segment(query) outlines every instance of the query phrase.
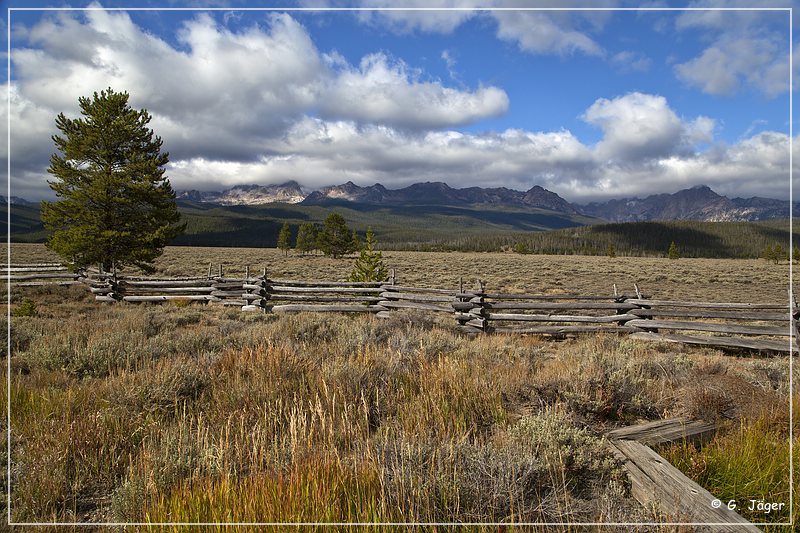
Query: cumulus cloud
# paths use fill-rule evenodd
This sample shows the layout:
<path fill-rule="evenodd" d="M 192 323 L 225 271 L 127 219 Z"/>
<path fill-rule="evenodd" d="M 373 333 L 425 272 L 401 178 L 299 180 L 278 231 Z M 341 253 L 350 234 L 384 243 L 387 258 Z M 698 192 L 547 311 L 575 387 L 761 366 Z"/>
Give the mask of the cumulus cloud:
<path fill-rule="evenodd" d="M 528 52 L 539 54 L 548 54 L 567 55 L 577 53 L 599 56 L 604 54 L 602 47 L 584 33 L 568 28 L 556 23 L 552 17 L 542 12 L 530 11 L 499 11 L 491 13 L 498 23 L 497 35 L 501 39 L 516 42 L 521 49 Z"/>
<path fill-rule="evenodd" d="M 593 103 L 582 116 L 586 122 L 603 130 L 603 137 L 596 147 L 597 156 L 605 160 L 620 161 L 634 161 L 668 156 L 679 151 L 691 148 L 696 143 L 710 141 L 713 131 L 714 121 L 706 117 L 700 117 L 689 123 L 683 122 L 669 106 L 665 98 L 661 96 L 634 92 L 611 100 L 602 98 Z"/>
<path fill-rule="evenodd" d="M 665 192 L 704 182 L 727 194 L 784 196 L 788 178 L 788 136 L 765 131 L 730 145 L 716 144 L 711 117 L 681 117 L 662 96 L 640 93 L 597 99 L 581 116 L 603 133 L 600 141 L 588 146 L 568 131 L 528 131 L 516 128 L 497 132 L 458 132 L 451 129 L 505 112 L 509 106 L 508 95 L 497 87 L 453 88 L 380 51 L 367 55 L 355 66 L 333 51 L 319 51 L 305 28 L 289 15 L 274 14 L 243 30 L 232 31 L 206 15 L 192 18 L 181 27 L 174 45 L 139 28 L 126 14 L 97 11 L 78 18 L 62 14 L 47 18 L 23 31 L 28 47 L 12 50 L 16 78 L 11 87 L 12 169 L 14 194 L 36 199 L 47 192 L 45 180 L 54 116 L 62 110 L 77 114 L 77 98 L 108 86 L 131 91 L 133 107 L 146 107 L 154 115 L 153 128 L 163 137 L 172 159 L 167 172 L 177 189 L 218 189 L 245 183 L 277 183 L 292 179 L 312 188 L 351 180 L 362 185 L 380 182 L 392 188 L 424 180 L 443 180 L 454 186 L 504 186 L 523 189 L 540 184 L 574 201 Z M 585 46 L 531 44 L 532 49 L 555 53 L 602 53 L 577 37 Z"/>
<path fill-rule="evenodd" d="M 731 95 L 745 88 L 752 88 L 769 97 L 775 97 L 788 91 L 790 71 L 794 77 L 798 71 L 796 65 L 789 66 L 788 29 L 788 17 L 786 12 L 776 12 L 753 10 L 731 11 L 709 10 L 685 11 L 676 18 L 675 27 L 679 30 L 701 30 L 707 32 L 711 38 L 710 44 L 697 56 L 674 66 L 675 75 L 688 85 L 711 95 Z M 690 7 L 752 7 L 752 3 L 745 0 L 732 0 L 720 1 L 706 0 L 692 3 Z M 790 1 L 771 3 L 770 7 L 792 6 Z"/>
<path fill-rule="evenodd" d="M 480 87 L 474 90 L 449 88 L 438 81 L 422 81 L 422 75 L 401 62 L 391 62 L 382 54 L 368 56 L 359 67 L 351 67 L 340 55 L 320 53 L 305 28 L 288 14 L 273 13 L 261 22 L 237 32 L 226 29 L 205 13 L 189 20 L 176 33 L 177 47 L 137 26 L 126 13 L 97 10 L 78 16 L 62 13 L 46 18 L 24 32 L 30 46 L 13 50 L 17 94 L 25 95 L 27 107 L 35 106 L 39 115 L 50 116 L 48 133 L 53 134 L 52 119 L 58 109 L 76 115 L 78 98 L 109 86 L 130 91 L 133 106 L 147 108 L 154 117 L 152 125 L 165 140 L 166 148 L 177 158 L 205 157 L 239 160 L 253 159 L 262 149 L 266 140 L 283 134 L 292 123 L 315 107 L 328 117 L 378 122 L 402 128 L 441 128 L 465 124 L 504 112 L 508 106 L 507 95 L 498 87 Z M 21 153 L 38 149 L 43 143 L 20 133 Z M 27 128 L 21 123 L 15 130 Z"/>
<path fill-rule="evenodd" d="M 652 62 L 650 58 L 640 52 L 626 50 L 613 55 L 610 59 L 611 64 L 618 70 L 622 72 L 645 72 L 650 69 Z"/>
<path fill-rule="evenodd" d="M 363 58 L 358 68 L 345 67 L 326 90 L 326 98 L 320 102 L 320 111 L 326 117 L 349 117 L 366 123 L 379 122 L 409 128 L 436 128 L 463 125 L 485 118 L 499 115 L 507 111 L 509 103 L 505 92 L 495 87 L 481 87 L 474 91 L 463 91 L 446 87 L 437 81 L 420 81 L 420 75 L 400 60 L 392 61 L 383 53 L 374 53 Z"/>

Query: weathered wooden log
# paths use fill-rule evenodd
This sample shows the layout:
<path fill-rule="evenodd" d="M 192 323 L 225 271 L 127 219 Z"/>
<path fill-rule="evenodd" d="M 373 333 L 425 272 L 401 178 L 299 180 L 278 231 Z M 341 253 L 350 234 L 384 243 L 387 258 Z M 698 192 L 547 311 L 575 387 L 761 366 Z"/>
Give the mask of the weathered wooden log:
<path fill-rule="evenodd" d="M 713 531 L 718 532 L 755 532 L 760 530 L 724 505 L 714 505 L 716 498 L 710 493 L 688 478 L 649 447 L 636 441 L 620 439 L 608 442 L 617 456 L 622 460 L 631 482 L 631 492 L 635 499 L 647 507 L 656 506 L 671 521 L 704 524 L 715 524 Z"/>
<path fill-rule="evenodd" d="M 276 301 L 282 301 L 335 302 L 378 302 L 384 299 L 379 296 L 348 296 L 344 295 L 340 296 L 325 296 L 284 294 L 270 294 L 268 299 Z"/>
<path fill-rule="evenodd" d="M 700 322 L 680 321 L 635 319 L 626 323 L 626 325 L 633 326 L 645 329 L 652 328 L 679 330 L 701 331 L 745 335 L 763 335 L 786 336 L 790 334 L 790 326 L 784 327 L 756 326 L 751 326 L 739 324 L 720 324 Z"/>
<path fill-rule="evenodd" d="M 475 327 L 480 329 L 484 329 L 486 327 L 487 323 L 485 319 L 475 318 L 465 322 L 465 325 Z"/>
<path fill-rule="evenodd" d="M 267 301 L 261 295 L 245 293 L 241 295 L 242 299 L 249 301 Z"/>
<path fill-rule="evenodd" d="M 170 294 L 174 293 L 195 294 L 210 294 L 215 290 L 214 287 L 207 286 L 203 287 L 146 287 L 138 286 L 134 287 L 121 285 L 120 289 L 126 293 L 132 295 L 142 293 L 145 295 L 152 294 L 166 293 Z"/>
<path fill-rule="evenodd" d="M 396 316 L 396 314 L 390 311 L 379 311 L 373 315 L 379 318 L 388 319 L 392 318 Z"/>
<path fill-rule="evenodd" d="M 409 300 L 421 302 L 451 302 L 455 300 L 452 296 L 440 295 L 433 295 L 418 293 L 405 293 L 388 291 L 384 291 L 379 295 L 385 299 L 390 299 Z"/>
<path fill-rule="evenodd" d="M 110 282 L 106 280 L 101 280 L 92 278 L 82 277 L 78 277 L 77 281 L 86 285 L 96 287 L 103 287 L 108 286 Z"/>
<path fill-rule="evenodd" d="M 241 287 L 247 280 L 244 278 L 236 278 L 220 277 L 216 277 L 211 280 L 216 284 L 225 284 L 229 283 L 232 284 L 236 284 Z"/>
<path fill-rule="evenodd" d="M 42 262 L 38 263 L 16 263 L 4 264 L 1 268 L 23 268 L 46 267 L 60 267 L 64 266 L 60 263 L 54 262 Z"/>
<path fill-rule="evenodd" d="M 400 292 L 428 293 L 433 294 L 442 294 L 454 296 L 458 291 L 451 289 L 446 289 L 426 288 L 391 285 L 384 284 L 380 288 L 385 291 Z"/>
<path fill-rule="evenodd" d="M 276 305 L 271 308 L 274 313 L 289 312 L 363 312 L 376 313 L 387 309 L 379 305 L 325 305 L 303 304 L 285 304 L 281 305 Z"/>
<path fill-rule="evenodd" d="M 482 304 L 488 309 L 520 309 L 543 310 L 561 310 L 565 309 L 570 310 L 588 310 L 607 309 L 622 310 L 637 309 L 638 306 L 625 302 L 621 303 L 580 302 L 552 303 L 503 302 L 499 301 L 497 302 L 486 302 Z"/>
<path fill-rule="evenodd" d="M 278 286 L 269 286 L 268 291 L 272 293 L 282 292 L 285 293 L 342 293 L 355 294 L 359 293 L 370 294 L 379 294 L 383 291 L 379 288 L 361 287 L 332 287 L 328 286 L 324 287 L 300 287 Z"/>
<path fill-rule="evenodd" d="M 766 321 L 787 321 L 791 318 L 789 313 L 760 312 L 756 311 L 733 311 L 695 310 L 686 310 L 685 308 L 678 310 L 673 310 L 659 308 L 655 309 L 633 309 L 628 313 L 642 318 L 649 317 L 672 317 L 695 318 L 727 318 L 743 320 Z"/>
<path fill-rule="evenodd" d="M 105 286 L 107 287 L 89 287 L 90 292 L 94 294 L 108 294 L 114 292 L 114 288 L 110 286 Z"/>
<path fill-rule="evenodd" d="M 162 295 L 142 296 L 132 295 L 130 296 L 124 296 L 121 300 L 128 302 L 140 303 L 145 302 L 160 302 L 176 300 L 201 301 L 213 301 L 212 297 L 205 295 L 189 295 L 185 296 L 181 295 Z"/>
<path fill-rule="evenodd" d="M 47 267 L 12 267 L 10 268 L 0 267 L 0 274 L 14 273 L 17 272 L 21 273 L 32 272 L 66 272 L 69 270 L 63 266 L 49 266 Z"/>
<path fill-rule="evenodd" d="M 259 291 L 265 292 L 266 286 L 266 284 L 259 284 L 245 283 L 241 285 L 244 290 Z"/>
<path fill-rule="evenodd" d="M 789 341 L 783 342 L 774 340 L 757 338 L 721 337 L 713 336 L 694 336 L 679 334 L 671 334 L 647 332 L 636 332 L 630 336 L 635 339 L 649 341 L 671 342 L 687 344 L 711 346 L 725 348 L 745 349 L 752 350 L 783 353 L 799 351 L 797 345 L 791 345 Z"/>
<path fill-rule="evenodd" d="M 504 293 L 487 293 L 483 296 L 490 299 L 509 300 L 517 299 L 530 300 L 589 300 L 608 301 L 613 299 L 613 296 L 607 295 L 589 295 L 589 296 L 573 294 L 526 294 Z"/>
<path fill-rule="evenodd" d="M 623 322 L 639 318 L 636 315 L 628 314 L 605 316 L 560 315 L 515 314 L 495 313 L 484 313 L 486 319 L 502 321 L 521 321 L 544 322 L 569 322 L 592 323 L 602 323 Z"/>
<path fill-rule="evenodd" d="M 461 311 L 468 311 L 475 307 L 476 305 L 470 302 L 464 302 L 452 301 L 451 306 L 454 310 Z"/>
<path fill-rule="evenodd" d="M 247 312 L 264 311 L 264 308 L 258 305 L 245 305 L 241 307 L 241 310 Z"/>
<path fill-rule="evenodd" d="M 214 282 L 212 285 L 215 290 L 227 291 L 232 290 L 239 290 L 239 291 L 243 290 L 243 283 L 233 282 Z"/>
<path fill-rule="evenodd" d="M 249 303 L 242 299 L 217 299 L 214 303 L 224 306 L 235 306 L 240 307 L 245 305 L 249 305 Z"/>
<path fill-rule="evenodd" d="M 600 332 L 615 333 L 630 333 L 642 331 L 641 329 L 628 326 L 601 326 L 587 325 L 585 326 L 532 326 L 510 327 L 493 327 L 492 331 L 499 333 L 543 334 L 558 335 L 573 333 L 596 333 Z"/>
<path fill-rule="evenodd" d="M 116 303 L 118 300 L 110 296 L 106 295 L 98 295 L 96 296 L 95 297 L 95 301 L 99 302 L 112 303 Z"/>
<path fill-rule="evenodd" d="M 665 300 L 634 299 L 629 299 L 624 303 L 643 305 L 654 308 L 660 306 L 685 307 L 715 309 L 756 309 L 779 310 L 788 310 L 788 304 L 762 303 L 738 303 L 730 302 L 726 303 L 714 302 L 698 302 Z"/>
<path fill-rule="evenodd" d="M 145 282 L 152 282 L 165 281 L 169 282 L 182 281 L 207 281 L 207 277 L 174 277 L 156 276 L 152 277 L 142 276 L 130 276 L 126 275 L 124 276 L 119 276 L 119 281 L 132 282 L 140 281 Z M 104 273 L 103 276 L 107 277 L 111 277 L 111 273 Z"/>
<path fill-rule="evenodd" d="M 241 289 L 237 290 L 218 290 L 217 291 L 215 287 L 210 293 L 210 295 L 220 298 L 241 298 L 243 293 Z"/>
<path fill-rule="evenodd" d="M 13 276 L 4 276 L 4 279 L 12 281 L 32 281 L 46 279 L 58 279 L 69 278 L 77 281 L 78 276 L 76 273 L 66 272 L 33 274 Z"/>
<path fill-rule="evenodd" d="M 213 285 L 213 281 L 204 279 L 200 280 L 172 280 L 132 281 L 125 279 L 118 280 L 119 285 L 124 287 L 149 288 L 172 287 L 210 287 Z"/>
<path fill-rule="evenodd" d="M 59 281 L 37 282 L 24 282 L 12 283 L 12 287 L 29 287 L 52 286 L 69 286 L 79 284 L 81 282 L 72 280 L 74 281 Z"/>
<path fill-rule="evenodd" d="M 390 308 L 414 309 L 419 310 L 441 312 L 451 313 L 453 312 L 452 308 L 437 306 L 432 304 L 404 301 L 393 301 L 381 300 L 378 304 L 384 307 Z"/>
<path fill-rule="evenodd" d="M 380 288 L 384 282 L 356 282 L 346 281 L 342 282 L 320 281 L 283 280 L 275 279 L 268 279 L 266 284 L 281 286 L 306 287 L 355 287 L 376 288 Z"/>
<path fill-rule="evenodd" d="M 659 420 L 613 430 L 606 433 L 606 437 L 611 440 L 620 439 L 634 440 L 648 446 L 655 446 L 680 440 L 703 441 L 709 439 L 717 431 L 716 423 L 698 420 L 694 420 L 684 417 L 668 419 Z"/>

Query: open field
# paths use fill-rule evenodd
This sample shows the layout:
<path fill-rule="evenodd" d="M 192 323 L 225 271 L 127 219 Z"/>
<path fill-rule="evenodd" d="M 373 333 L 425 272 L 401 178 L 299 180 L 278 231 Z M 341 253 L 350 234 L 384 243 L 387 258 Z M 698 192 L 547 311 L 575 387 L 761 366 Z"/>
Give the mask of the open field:
<path fill-rule="evenodd" d="M 604 431 L 642 421 L 681 415 L 718 421 L 723 429 L 713 441 L 701 447 L 677 445 L 659 451 L 724 501 L 756 498 L 788 503 L 788 359 L 781 357 L 733 356 L 714 349 L 645 342 L 614 336 L 586 336 L 559 341 L 517 336 L 461 337 L 445 324 L 411 323 L 403 313 L 388 321 L 343 315 L 247 315 L 235 309 L 178 305 L 148 306 L 95 304 L 84 287 L 27 289 L 14 294 L 13 309 L 26 297 L 35 303 L 34 316 L 11 317 L 12 517 L 14 521 L 326 521 L 617 522 L 670 520 L 632 500 L 620 467 L 601 440 Z M 752 260 L 647 259 L 530 255 L 386 252 L 385 258 L 403 283 L 437 286 L 482 277 L 490 287 L 534 291 L 577 291 L 610 294 L 612 284 L 631 292 L 633 282 L 655 296 L 742 301 L 786 301 L 788 266 Z M 225 264 L 228 272 L 266 268 L 271 276 L 341 280 L 348 275 L 353 260 L 284 256 L 274 249 L 170 248 L 158 262 L 159 270 L 169 275 L 206 273 L 209 262 Z M 13 263 L 52 258 L 41 245 L 13 245 Z M 788 513 L 742 513 L 751 521 L 785 521 Z"/>
<path fill-rule="evenodd" d="M 633 292 L 633 284 L 637 283 L 643 292 L 663 298 L 696 299 L 714 301 L 765 301 L 784 302 L 788 300 L 788 263 L 776 265 L 760 259 L 744 260 L 683 258 L 676 260 L 654 258 L 530 255 L 507 253 L 415 252 L 386 251 L 383 256 L 386 266 L 396 269 L 397 283 L 425 286 L 457 286 L 459 276 L 463 276 L 466 286 L 472 285 L 477 277 L 485 280 L 489 289 L 537 292 L 580 292 L 588 294 L 611 294 L 615 283 L 621 292 Z M 322 256 L 301 256 L 291 253 L 287 256 L 275 248 L 167 247 L 164 254 L 156 263 L 159 272 L 166 275 L 205 275 L 210 261 L 216 269 L 221 262 L 226 273 L 242 274 L 247 265 L 254 274 L 266 267 L 268 276 L 307 279 L 336 280 L 346 279 L 352 268 L 352 259 L 333 259 Z M 40 244 L 13 244 L 12 249 L 12 263 L 59 259 Z"/>

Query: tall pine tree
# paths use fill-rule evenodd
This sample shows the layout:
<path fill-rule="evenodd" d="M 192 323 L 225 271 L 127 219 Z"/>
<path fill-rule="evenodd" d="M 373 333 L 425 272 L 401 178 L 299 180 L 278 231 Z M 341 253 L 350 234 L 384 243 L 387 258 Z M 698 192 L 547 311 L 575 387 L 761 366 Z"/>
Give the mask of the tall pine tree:
<path fill-rule="evenodd" d="M 170 241 L 184 230 L 175 201 L 175 194 L 162 168 L 168 163 L 168 153 L 161 152 L 162 140 L 147 126 L 152 118 L 146 110 L 134 110 L 128 105 L 129 93 L 118 93 L 109 88 L 92 96 L 79 98 L 82 118 L 68 120 L 62 112 L 56 117 L 56 126 L 64 136 L 52 136 L 59 153 L 52 154 L 48 170 L 56 179 L 48 183 L 58 198 L 55 202 L 41 202 L 41 216 L 48 234 L 47 246 L 67 260 L 81 266 L 100 263 L 105 269 L 118 268 L 133 265 L 149 272 L 154 270 L 153 263 Z"/>
<path fill-rule="evenodd" d="M 317 229 L 314 224 L 309 222 L 301 225 L 298 231 L 295 249 L 303 255 L 316 249 L 317 233 Z"/>

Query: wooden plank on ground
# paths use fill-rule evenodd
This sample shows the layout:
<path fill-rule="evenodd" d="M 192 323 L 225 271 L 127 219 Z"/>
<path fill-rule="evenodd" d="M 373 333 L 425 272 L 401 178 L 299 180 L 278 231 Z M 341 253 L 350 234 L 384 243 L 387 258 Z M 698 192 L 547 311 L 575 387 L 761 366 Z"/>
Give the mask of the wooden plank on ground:
<path fill-rule="evenodd" d="M 654 320 L 640 319 L 629 320 L 628 325 L 643 328 L 650 328 L 697 331 L 745 335 L 761 335 L 788 336 L 790 333 L 788 322 L 786 327 L 760 326 L 752 326 L 741 324 L 724 324 L 688 321 L 676 321 L 653 319 Z"/>
<path fill-rule="evenodd" d="M 219 299 L 212 296 L 202 295 L 165 295 L 139 296 L 133 295 L 131 296 L 125 296 L 121 299 L 124 301 L 136 303 L 151 302 L 161 302 L 175 300 L 204 301 L 214 301 Z"/>
<path fill-rule="evenodd" d="M 790 352 L 790 343 L 766 339 L 750 338 L 725 337 L 707 336 L 693 336 L 678 334 L 669 334 L 649 332 L 638 332 L 631 335 L 631 338 L 649 341 L 659 341 L 680 343 L 696 345 L 703 345 L 727 348 L 740 348 L 763 351 L 786 352 Z M 797 346 L 791 346 L 791 351 L 798 351 Z"/>
<path fill-rule="evenodd" d="M 609 441 L 609 445 L 618 457 L 623 460 L 623 465 L 629 476 L 631 483 L 631 492 L 635 499 L 647 507 L 658 507 L 667 517 L 668 521 L 705 524 L 714 527 L 714 532 L 759 532 L 759 529 L 723 504 L 716 508 L 712 504 L 716 499 L 712 494 L 687 477 L 648 446 L 632 440 L 620 439 Z"/>
<path fill-rule="evenodd" d="M 78 281 L 49 281 L 45 282 L 22 282 L 12 283 L 12 287 L 31 287 L 54 286 L 67 286 L 79 284 L 81 283 Z"/>
<path fill-rule="evenodd" d="M 143 295 L 163 293 L 195 293 L 208 294 L 214 292 L 215 288 L 210 286 L 196 287 L 189 286 L 177 287 L 153 287 L 131 286 L 124 286 L 120 289 L 127 294 L 132 294 L 145 293 Z M 241 288 L 238 292 L 241 293 Z"/>
<path fill-rule="evenodd" d="M 621 428 L 605 433 L 610 440 L 619 439 L 635 440 L 649 446 L 654 446 L 684 439 L 695 440 L 704 440 L 711 437 L 716 431 L 716 423 L 690 419 L 682 417 L 654 421 Z"/>
<path fill-rule="evenodd" d="M 77 279 L 78 274 L 66 271 L 64 272 L 19 275 L 11 276 L 4 276 L 4 279 L 14 282 L 19 281 L 32 281 L 46 279 L 61 279 L 66 278 Z"/>

